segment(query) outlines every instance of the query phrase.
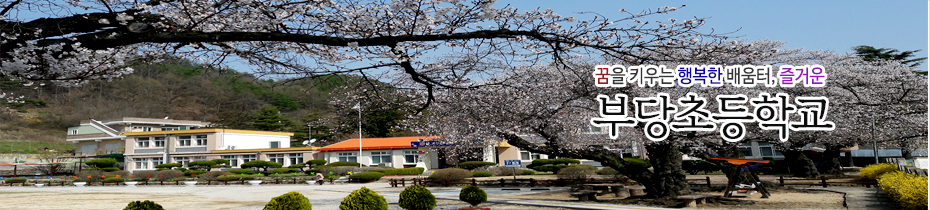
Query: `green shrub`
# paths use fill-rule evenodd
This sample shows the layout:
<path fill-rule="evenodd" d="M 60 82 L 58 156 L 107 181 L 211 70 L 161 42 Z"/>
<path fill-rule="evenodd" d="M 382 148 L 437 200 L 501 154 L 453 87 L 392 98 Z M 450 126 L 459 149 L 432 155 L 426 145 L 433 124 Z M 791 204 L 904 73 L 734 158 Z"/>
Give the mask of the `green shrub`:
<path fill-rule="evenodd" d="M 238 175 L 228 175 L 224 176 L 220 176 L 215 178 L 216 181 L 236 181 L 240 180 L 241 177 Z"/>
<path fill-rule="evenodd" d="M 263 210 L 311 210 L 312 206 L 308 198 L 301 194 L 297 192 L 290 192 L 285 194 L 272 198 L 265 206 Z"/>
<path fill-rule="evenodd" d="M 314 160 L 308 160 L 306 163 L 310 165 L 312 167 L 317 166 L 321 166 L 326 164 L 328 162 L 325 160 L 320 159 L 316 159 Z"/>
<path fill-rule="evenodd" d="M 489 172 L 495 176 L 512 176 L 516 174 L 514 173 L 522 174 L 523 169 L 518 168 L 502 167 L 493 167 L 488 169 L 488 173 Z"/>
<path fill-rule="evenodd" d="M 463 169 L 455 168 L 446 168 L 448 169 L 443 169 L 435 171 L 432 175 L 428 177 L 428 179 L 437 180 L 456 180 L 468 178 L 472 177 L 471 171 Z"/>
<path fill-rule="evenodd" d="M 184 175 L 189 177 L 189 176 L 193 175 L 197 175 L 206 174 L 207 172 L 208 171 L 198 170 L 186 170 L 185 172 L 184 170 Z"/>
<path fill-rule="evenodd" d="M 363 186 L 362 188 L 354 191 L 347 196 L 342 201 L 340 205 L 340 210 L 388 210 L 388 204 L 385 198 L 379 195 L 375 192 Z"/>
<path fill-rule="evenodd" d="M 530 170 L 522 170 L 521 175 L 533 175 L 537 172 L 536 171 Z"/>
<path fill-rule="evenodd" d="M 144 201 L 134 201 L 129 203 L 123 210 L 164 210 L 162 206 L 152 201 L 146 200 Z"/>
<path fill-rule="evenodd" d="M 393 169 L 395 168 L 387 169 L 374 169 L 369 172 L 377 172 L 382 173 L 386 175 L 415 175 L 422 174 L 425 169 L 420 167 L 412 167 L 410 168 L 405 168 Z"/>
<path fill-rule="evenodd" d="M 279 168 L 277 169 L 270 170 L 269 169 L 268 174 L 288 174 L 292 173 L 297 172 L 297 169 L 291 168 Z"/>
<path fill-rule="evenodd" d="M 555 173 L 561 169 L 566 167 L 570 164 L 580 164 L 580 161 L 573 159 L 563 158 L 558 159 L 539 159 L 535 160 L 529 165 L 526 167 L 537 171 L 544 172 L 551 172 Z"/>
<path fill-rule="evenodd" d="M 420 185 L 413 185 L 406 188 L 400 193 L 399 197 L 398 206 L 407 210 L 431 210 L 437 206 L 435 197 L 429 190 L 424 187 Z"/>
<path fill-rule="evenodd" d="M 898 171 L 898 165 L 887 163 L 882 163 L 878 164 L 872 164 L 862 168 L 860 171 L 860 175 L 864 177 L 871 178 L 875 179 L 886 173 Z"/>
<path fill-rule="evenodd" d="M 5 179 L 5 182 L 8 183 L 23 183 L 27 182 L 27 179 L 23 178 L 8 178 L 10 179 Z"/>
<path fill-rule="evenodd" d="M 494 176 L 489 172 L 472 172 L 472 176 L 475 177 L 487 177 Z"/>
<path fill-rule="evenodd" d="M 359 167 L 360 165 L 359 163 L 353 162 L 335 162 L 325 165 L 326 166 L 332 167 L 341 166 L 354 166 Z"/>
<path fill-rule="evenodd" d="M 170 180 L 170 179 L 182 176 L 184 176 L 184 172 L 177 170 L 162 170 L 164 171 L 159 171 L 157 172 L 158 176 L 157 179 L 154 175 L 153 178 L 155 178 L 158 180 Z"/>
<path fill-rule="evenodd" d="M 303 163 L 297 163 L 299 164 L 294 164 L 287 167 L 290 168 L 295 169 L 302 168 L 303 168 L 307 166 L 307 164 Z"/>
<path fill-rule="evenodd" d="M 156 165 L 155 168 L 167 170 L 175 168 L 183 167 L 181 163 L 166 163 L 168 164 L 164 164 Z"/>
<path fill-rule="evenodd" d="M 459 198 L 460 200 L 470 204 L 475 207 L 481 203 L 487 201 L 487 195 L 485 191 L 476 186 L 472 185 L 467 185 L 469 186 L 464 187 L 460 192 Z"/>
<path fill-rule="evenodd" d="M 384 176 L 384 174 L 377 172 L 362 172 L 358 173 L 354 173 L 349 177 L 353 179 L 358 179 L 363 182 L 380 179 L 380 178 Z"/>
<path fill-rule="evenodd" d="M 96 168 L 106 168 L 113 167 L 117 164 L 117 160 L 112 158 L 98 158 L 100 159 L 96 159 L 85 161 L 84 164 L 95 167 Z"/>
<path fill-rule="evenodd" d="M 596 167 L 588 165 L 577 165 L 565 168 L 558 171 L 557 176 L 562 179 L 586 179 L 592 175 L 595 175 Z"/>
<path fill-rule="evenodd" d="M 898 171 L 894 171 L 892 172 L 887 172 L 880 176 L 878 182 L 884 192 L 886 193 L 894 200 L 906 209 L 928 209 L 928 180 L 926 176 L 916 175 Z"/>
<path fill-rule="evenodd" d="M 115 183 L 124 182 L 125 180 L 124 178 L 110 177 L 103 179 L 103 182 L 110 183 Z"/>
<path fill-rule="evenodd" d="M 337 175 L 342 176 L 347 175 L 349 171 L 350 172 L 359 170 L 359 166 L 321 166 L 314 168 L 316 170 L 312 170 L 319 173 L 323 173 L 325 175 L 330 175 L 330 172 L 332 172 L 332 175 Z"/>
<path fill-rule="evenodd" d="M 595 173 L 599 175 L 609 176 L 612 179 L 619 179 L 625 177 L 625 176 L 615 169 L 609 167 L 605 167 L 605 168 L 598 170 Z"/>
<path fill-rule="evenodd" d="M 257 179 L 253 176 L 241 176 L 241 178 L 240 176 L 241 180 L 253 180 Z"/>
<path fill-rule="evenodd" d="M 637 157 L 629 157 L 627 158 L 622 158 L 626 161 L 632 164 L 634 164 L 640 166 L 644 168 L 648 168 L 652 166 L 651 165 L 648 160 L 641 159 Z"/>
<path fill-rule="evenodd" d="M 105 172 L 121 171 L 119 170 L 121 169 L 114 167 L 107 167 L 105 168 L 104 168 L 99 169 Z"/>
<path fill-rule="evenodd" d="M 283 164 L 269 161 L 258 160 L 254 160 L 252 161 L 246 162 L 239 166 L 242 168 L 261 168 L 263 172 L 264 171 L 268 171 L 268 168 L 280 168 L 284 165 Z"/>
<path fill-rule="evenodd" d="M 225 171 L 230 174 L 238 174 L 236 175 L 245 174 L 254 174 L 259 173 L 255 171 L 250 169 L 232 169 L 232 170 Z"/>
<path fill-rule="evenodd" d="M 469 161 L 465 162 L 459 163 L 459 167 L 460 167 L 467 170 L 472 170 L 483 167 L 496 165 L 496 164 L 491 162 L 475 161 Z"/>

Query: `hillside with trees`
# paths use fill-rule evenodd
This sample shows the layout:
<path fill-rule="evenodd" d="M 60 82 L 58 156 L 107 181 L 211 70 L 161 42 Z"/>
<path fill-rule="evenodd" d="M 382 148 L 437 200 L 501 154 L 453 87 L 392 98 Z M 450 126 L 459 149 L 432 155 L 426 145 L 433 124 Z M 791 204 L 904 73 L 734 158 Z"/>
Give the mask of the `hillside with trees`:
<path fill-rule="evenodd" d="M 386 106 L 397 102 L 385 101 L 364 101 L 346 95 L 358 93 L 357 89 L 385 92 L 400 91 L 384 84 L 371 83 L 355 76 L 332 75 L 292 80 L 280 80 L 260 79 L 251 74 L 194 63 L 187 60 L 170 58 L 157 63 L 133 65 L 134 72 L 119 79 L 91 81 L 79 86 L 27 85 L 14 81 L 5 81 L 3 89 L 19 100 L 5 102 L 6 108 L 2 115 L 4 131 L 13 131 L 22 130 L 21 135 L 11 132 L 5 132 L 2 141 L 29 141 L 66 143 L 64 137 L 66 128 L 78 125 L 81 120 L 95 119 L 99 120 L 123 117 L 169 118 L 174 119 L 209 121 L 218 127 L 259 130 L 294 132 L 293 140 L 299 144 L 303 140 L 314 138 L 320 140 L 317 144 L 321 145 L 358 135 L 358 112 L 350 108 L 360 101 L 363 105 L 363 135 L 374 137 L 396 136 L 410 133 L 401 129 L 393 129 L 411 113 L 411 109 L 397 106 Z M 308 139 L 308 132 L 314 132 Z"/>

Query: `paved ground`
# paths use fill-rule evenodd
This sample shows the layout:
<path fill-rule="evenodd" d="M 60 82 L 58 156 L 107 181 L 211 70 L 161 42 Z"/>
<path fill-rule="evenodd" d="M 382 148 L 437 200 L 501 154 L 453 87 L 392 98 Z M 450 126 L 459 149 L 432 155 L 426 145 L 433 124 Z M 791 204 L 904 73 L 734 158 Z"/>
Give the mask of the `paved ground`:
<path fill-rule="evenodd" d="M 399 192 L 404 188 L 390 188 L 384 183 L 374 183 L 372 184 L 316 185 L 274 185 L 254 187 L 248 186 L 199 186 L 195 187 L 173 186 L 150 186 L 128 187 L 121 186 L 67 187 L 56 186 L 39 188 L 29 187 L 3 187 L 0 196 L 0 209 L 122 209 L 129 202 L 139 200 L 153 200 L 168 209 L 216 209 L 259 210 L 272 198 L 291 191 L 299 192 L 307 197 L 313 205 L 313 209 L 330 210 L 337 209 L 342 199 L 352 191 L 364 187 L 370 188 L 386 198 L 390 205 L 390 210 L 401 210 L 397 204 Z M 569 209 L 658 209 L 645 207 L 612 205 L 592 203 L 575 203 L 555 201 L 534 200 L 498 199 L 492 197 L 483 207 L 490 207 L 496 210 L 507 209 L 529 209 L 546 210 Z M 458 201 L 458 187 L 430 189 L 440 200 L 436 209 L 455 209 L 469 207 L 466 203 Z M 498 188 L 486 188 L 486 192 L 491 195 L 506 193 L 512 195 L 534 193 L 539 192 L 526 189 L 519 191 L 504 191 Z"/>
<path fill-rule="evenodd" d="M 818 187 L 805 188 L 805 189 L 818 190 L 823 190 L 846 193 L 846 205 L 848 210 L 893 210 L 900 209 L 881 189 L 880 187 L 864 188 L 866 187 L 830 187 L 826 188 Z"/>

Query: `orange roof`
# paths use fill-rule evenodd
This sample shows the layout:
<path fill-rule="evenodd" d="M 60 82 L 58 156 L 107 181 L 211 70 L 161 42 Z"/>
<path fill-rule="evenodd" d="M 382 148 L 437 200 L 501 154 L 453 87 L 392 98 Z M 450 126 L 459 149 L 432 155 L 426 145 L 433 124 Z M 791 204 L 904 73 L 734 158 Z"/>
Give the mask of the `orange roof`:
<path fill-rule="evenodd" d="M 769 163 L 769 161 L 761 160 L 753 160 L 743 159 L 723 158 L 712 158 L 710 159 L 717 160 L 722 160 L 727 161 L 732 164 L 735 165 L 741 165 L 749 163 Z"/>
<path fill-rule="evenodd" d="M 420 139 L 427 140 L 432 140 L 438 138 L 438 136 L 415 136 L 411 137 L 401 137 L 379 138 L 362 138 L 362 150 L 398 149 L 411 149 L 416 148 L 411 146 L 411 142 L 415 142 Z M 350 139 L 317 149 L 317 151 L 346 151 L 359 150 L 359 138 L 353 138 L 355 139 Z"/>

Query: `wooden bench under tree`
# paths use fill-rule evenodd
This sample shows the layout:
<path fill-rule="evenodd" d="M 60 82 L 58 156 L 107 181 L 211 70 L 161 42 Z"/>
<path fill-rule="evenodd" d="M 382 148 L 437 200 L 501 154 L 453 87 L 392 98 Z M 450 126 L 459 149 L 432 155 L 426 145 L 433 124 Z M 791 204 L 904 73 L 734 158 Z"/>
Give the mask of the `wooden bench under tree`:
<path fill-rule="evenodd" d="M 705 199 L 709 197 L 713 197 L 712 195 L 692 194 L 693 195 L 689 195 L 677 196 L 676 199 L 682 202 L 681 206 L 686 207 L 697 207 L 697 204 L 703 204 L 705 203 Z"/>
<path fill-rule="evenodd" d="M 595 201 L 597 200 L 596 196 L 597 192 L 595 191 L 578 191 L 580 192 L 576 192 L 570 193 L 571 196 L 579 198 L 580 201 Z"/>

